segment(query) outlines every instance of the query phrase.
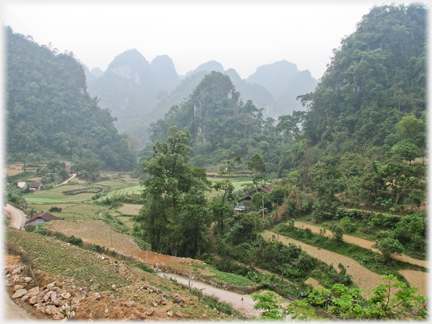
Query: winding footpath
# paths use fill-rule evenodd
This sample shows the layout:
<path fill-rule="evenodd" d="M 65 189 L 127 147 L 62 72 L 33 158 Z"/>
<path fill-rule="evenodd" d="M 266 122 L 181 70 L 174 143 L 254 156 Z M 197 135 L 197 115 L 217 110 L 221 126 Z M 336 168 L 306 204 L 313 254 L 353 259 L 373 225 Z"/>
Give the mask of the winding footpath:
<path fill-rule="evenodd" d="M 10 226 L 11 226 L 18 229 L 23 229 L 24 226 L 26 221 L 26 217 L 27 215 L 21 210 L 8 203 L 7 203 L 4 209 L 5 212 L 11 220 Z"/>
<path fill-rule="evenodd" d="M 190 280 L 191 284 L 191 288 L 196 288 L 202 290 L 203 294 L 211 296 L 215 296 L 224 301 L 231 304 L 234 309 L 241 311 L 249 317 L 259 317 L 261 313 L 260 311 L 254 309 L 254 305 L 255 303 L 250 295 L 245 295 L 213 287 L 213 286 L 194 280 Z M 178 275 L 167 273 L 159 273 L 158 275 L 162 277 L 175 280 L 179 283 L 188 287 L 189 283 L 189 279 Z"/>

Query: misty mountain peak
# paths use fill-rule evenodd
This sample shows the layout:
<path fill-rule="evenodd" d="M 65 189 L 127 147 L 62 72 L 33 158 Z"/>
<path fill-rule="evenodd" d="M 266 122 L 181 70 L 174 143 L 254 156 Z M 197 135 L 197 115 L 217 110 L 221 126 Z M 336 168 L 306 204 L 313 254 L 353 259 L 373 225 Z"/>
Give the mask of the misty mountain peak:
<path fill-rule="evenodd" d="M 221 63 L 218 62 L 214 60 L 211 60 L 198 66 L 195 70 L 191 71 L 186 74 L 186 77 L 199 72 L 204 71 L 210 72 L 214 71 L 217 72 L 224 73 L 225 71 Z"/>
<path fill-rule="evenodd" d="M 108 66 L 107 72 L 113 73 L 122 78 L 127 79 L 131 79 L 137 83 L 141 83 L 142 79 L 148 79 L 149 75 L 153 78 L 150 64 L 140 52 L 135 49 L 131 49 L 133 50 L 128 50 L 117 56 L 115 58 Z"/>
<path fill-rule="evenodd" d="M 171 58 L 167 55 L 159 55 L 152 60 L 151 65 L 152 70 L 154 74 L 157 78 L 159 82 L 159 86 L 161 89 L 170 90 L 174 88 L 179 82 L 179 77 L 176 70 L 173 62 Z"/>
<path fill-rule="evenodd" d="M 241 77 L 240 76 L 236 71 L 235 69 L 231 68 L 224 73 L 229 76 L 231 80 L 234 84 L 239 82 L 241 81 Z"/>

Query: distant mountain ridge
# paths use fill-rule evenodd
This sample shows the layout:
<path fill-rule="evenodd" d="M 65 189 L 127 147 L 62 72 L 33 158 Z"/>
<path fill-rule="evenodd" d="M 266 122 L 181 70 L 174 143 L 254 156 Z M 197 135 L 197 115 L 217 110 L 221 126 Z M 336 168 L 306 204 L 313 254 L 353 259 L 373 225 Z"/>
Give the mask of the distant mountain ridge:
<path fill-rule="evenodd" d="M 260 66 L 255 73 L 246 79 L 242 79 L 234 69 L 225 70 L 222 64 L 214 60 L 201 64 L 195 69 L 182 76 L 177 75 L 173 61 L 168 55 L 157 56 L 150 64 L 139 51 L 135 49 L 124 52 L 116 57 L 102 74 L 100 70 L 95 69 L 91 71 L 85 69 L 88 82 L 88 88 L 90 95 L 99 97 L 101 106 L 108 108 L 116 119 L 115 125 L 120 132 L 125 132 L 138 138 L 141 142 L 141 148 L 148 141 L 149 129 L 150 125 L 164 116 L 172 106 L 187 100 L 193 90 L 203 78 L 207 74 L 213 71 L 222 73 L 229 76 L 233 84 L 241 94 L 240 100 L 244 102 L 251 100 L 259 108 L 264 108 L 262 116 L 276 119 L 282 115 L 291 114 L 295 110 L 304 110 L 300 102 L 296 100 L 297 96 L 313 91 L 317 83 L 308 70 L 298 71 L 297 66 L 287 61 L 282 61 L 267 65 Z"/>

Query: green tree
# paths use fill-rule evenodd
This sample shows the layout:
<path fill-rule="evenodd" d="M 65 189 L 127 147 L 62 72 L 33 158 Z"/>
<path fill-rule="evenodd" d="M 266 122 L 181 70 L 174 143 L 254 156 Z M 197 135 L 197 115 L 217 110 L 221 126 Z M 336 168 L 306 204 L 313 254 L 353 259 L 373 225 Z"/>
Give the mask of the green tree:
<path fill-rule="evenodd" d="M 266 171 L 266 167 L 264 161 L 259 153 L 255 153 L 251 158 L 249 162 L 248 163 L 248 169 L 252 171 L 255 171 L 255 174 L 258 175 L 258 172 L 263 173 L 267 172 Z"/>
<path fill-rule="evenodd" d="M 146 202 L 137 218 L 144 228 L 145 238 L 149 240 L 152 250 L 164 253 L 169 253 L 175 256 L 179 254 L 193 256 L 201 252 L 205 242 L 210 221 L 210 214 L 204 194 L 206 183 L 202 181 L 202 174 L 190 164 L 188 155 L 189 149 L 186 145 L 191 135 L 188 130 L 178 131 L 176 127 L 171 127 L 172 136 L 168 137 L 167 142 L 156 142 L 153 147 L 153 156 L 146 159 L 143 164 L 144 172 L 150 176 L 142 182 L 144 188 L 143 192 Z M 186 249 L 192 245 L 195 249 Z M 194 235 L 190 235 L 193 231 Z"/>
<path fill-rule="evenodd" d="M 232 205 L 228 203 L 227 199 L 231 197 L 234 190 L 234 186 L 232 184 L 228 179 L 223 181 L 217 182 L 213 184 L 212 188 L 218 191 L 222 191 L 221 197 L 215 197 L 211 203 L 210 208 L 213 213 L 213 219 L 218 223 L 218 227 L 220 231 L 220 233 L 224 233 L 225 222 L 228 218 L 234 214 L 234 209 Z"/>
<path fill-rule="evenodd" d="M 414 144 L 412 142 L 409 138 L 399 142 L 392 147 L 393 152 L 398 155 L 402 157 L 402 159 L 408 161 L 411 166 L 411 161 L 415 160 L 416 158 L 420 156 L 420 151 L 418 147 Z"/>
<path fill-rule="evenodd" d="M 392 256 L 398 254 L 402 254 L 404 250 L 404 249 L 401 243 L 396 239 L 389 237 L 387 237 L 376 242 L 378 250 L 382 253 L 383 256 L 385 261 L 388 262 L 391 260 Z"/>

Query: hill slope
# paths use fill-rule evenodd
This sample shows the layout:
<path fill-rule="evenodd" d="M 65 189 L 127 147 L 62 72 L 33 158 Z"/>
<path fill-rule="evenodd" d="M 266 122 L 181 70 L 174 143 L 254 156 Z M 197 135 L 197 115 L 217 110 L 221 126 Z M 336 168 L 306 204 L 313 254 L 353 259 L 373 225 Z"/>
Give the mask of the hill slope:
<path fill-rule="evenodd" d="M 46 46 L 41 46 L 34 42 L 31 37 L 13 33 L 12 28 L 6 27 L 7 55 L 6 59 L 7 67 L 7 116 L 7 145 L 8 157 L 17 159 L 19 154 L 26 156 L 32 154 L 33 160 L 42 160 L 59 155 L 75 159 L 101 159 L 107 168 L 129 170 L 134 166 L 133 154 L 127 148 L 127 136 L 120 136 L 113 124 L 113 119 L 108 110 L 101 109 L 96 99 L 92 99 L 87 91 L 85 75 L 82 67 L 73 57 L 73 53 L 57 54 L 56 50 L 51 50 Z"/>

